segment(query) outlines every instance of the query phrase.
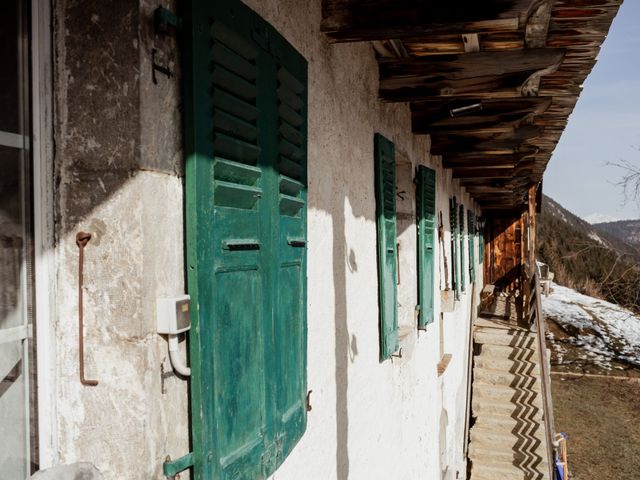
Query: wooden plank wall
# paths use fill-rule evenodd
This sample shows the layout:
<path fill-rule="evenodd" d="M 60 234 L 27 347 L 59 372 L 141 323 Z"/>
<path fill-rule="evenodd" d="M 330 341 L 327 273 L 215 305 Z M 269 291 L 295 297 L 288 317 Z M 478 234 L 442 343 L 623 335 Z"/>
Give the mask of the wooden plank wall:
<path fill-rule="evenodd" d="M 521 287 L 521 280 L 523 257 L 523 249 L 522 245 L 523 235 L 523 216 L 495 216 L 488 219 L 485 228 L 485 236 L 486 240 L 484 280 L 486 284 L 495 284 L 498 290 L 512 292 Z"/>

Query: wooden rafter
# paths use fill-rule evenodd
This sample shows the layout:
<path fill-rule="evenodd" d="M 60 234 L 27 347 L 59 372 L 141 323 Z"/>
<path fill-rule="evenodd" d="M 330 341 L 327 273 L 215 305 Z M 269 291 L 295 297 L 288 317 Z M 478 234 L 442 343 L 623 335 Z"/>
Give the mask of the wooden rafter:
<path fill-rule="evenodd" d="M 450 0 L 443 2 L 424 0 L 323 0 L 323 16 L 321 28 L 333 42 L 373 41 L 379 65 L 379 97 L 386 102 L 410 102 L 413 133 L 431 135 L 431 153 L 442 156 L 444 167 L 452 169 L 454 178 L 470 192 L 483 208 L 496 212 L 524 208 L 529 187 L 540 181 L 550 157 L 559 141 L 608 30 L 622 0 Z"/>
<path fill-rule="evenodd" d="M 544 113 L 552 103 L 552 99 L 545 97 L 513 97 L 506 99 L 497 99 L 485 100 L 476 98 L 418 102 L 411 103 L 412 119 L 412 128 L 414 133 L 425 134 L 465 130 L 486 129 L 497 126 L 515 126 L 534 116 Z M 481 110 L 473 113 L 460 116 L 452 116 L 451 112 L 455 109 L 479 103 Z"/>
<path fill-rule="evenodd" d="M 484 52 L 477 52 L 458 55 L 446 55 L 423 58 L 385 58 L 379 60 L 380 98 L 386 101 L 410 101 L 423 98 L 465 96 L 480 96 L 484 98 L 515 97 L 529 79 L 540 71 L 544 71 L 560 64 L 564 54 L 563 49 L 553 49 L 543 48 L 518 51 Z"/>
<path fill-rule="evenodd" d="M 504 151 L 508 154 L 513 154 L 518 152 L 522 148 L 527 149 L 527 142 L 541 135 L 543 131 L 541 127 L 530 125 L 526 125 L 518 128 L 510 133 L 487 136 L 458 135 L 444 134 L 440 133 L 432 135 L 431 153 L 445 156 L 449 153 L 454 152 L 481 151 Z"/>
<path fill-rule="evenodd" d="M 502 31 L 515 31 L 523 26 L 540 0 L 450 0 L 446 2 L 406 0 L 323 0 L 321 30 L 334 41 L 341 42 L 366 41 L 402 38 L 436 34 L 461 34 Z"/>

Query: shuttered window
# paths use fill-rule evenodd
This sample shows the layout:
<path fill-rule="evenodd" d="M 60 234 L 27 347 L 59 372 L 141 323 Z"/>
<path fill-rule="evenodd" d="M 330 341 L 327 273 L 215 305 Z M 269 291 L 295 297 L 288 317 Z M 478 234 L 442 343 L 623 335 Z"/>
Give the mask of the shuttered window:
<path fill-rule="evenodd" d="M 476 264 L 475 255 L 475 241 L 476 235 L 475 228 L 474 215 L 472 211 L 468 209 L 467 214 L 468 235 L 469 253 L 469 264 L 470 282 L 475 282 L 475 268 Z"/>
<path fill-rule="evenodd" d="M 375 134 L 374 141 L 375 185 L 377 232 L 379 304 L 380 360 L 388 359 L 398 348 L 398 340 L 397 327 L 398 323 L 397 300 L 397 279 L 398 265 L 396 231 L 396 168 L 394 144 L 380 134 Z"/>
<path fill-rule="evenodd" d="M 479 228 L 478 234 L 479 238 L 479 262 L 484 262 L 484 230 L 483 228 Z M 478 225 L 482 225 L 481 223 Z"/>
<path fill-rule="evenodd" d="M 418 211 L 418 292 L 419 310 L 418 327 L 424 329 L 427 324 L 433 322 L 434 310 L 434 254 L 436 219 L 436 213 L 435 209 L 436 195 L 435 170 L 420 165 L 418 169 L 418 193 L 417 197 Z"/>
<path fill-rule="evenodd" d="M 306 426 L 306 255 L 307 61 L 271 27 L 240 1 L 217 2 L 194 0 L 184 21 L 189 28 L 185 61 L 186 226 L 187 234 L 188 288 L 194 305 L 190 343 L 193 453 L 195 479 L 265 479 L 273 473 L 301 438 Z"/>
<path fill-rule="evenodd" d="M 458 232 L 458 217 L 456 196 L 450 198 L 449 206 L 450 220 L 451 246 L 451 254 L 453 258 L 452 273 L 452 283 L 455 293 L 455 299 L 460 299 L 459 267 L 460 263 L 459 258 L 459 252 L 458 245 L 459 247 Z"/>
<path fill-rule="evenodd" d="M 465 262 L 466 258 L 465 249 L 465 207 L 461 204 L 458 209 L 459 239 L 460 272 L 460 283 L 461 291 L 464 292 L 466 291 L 466 271 Z"/>

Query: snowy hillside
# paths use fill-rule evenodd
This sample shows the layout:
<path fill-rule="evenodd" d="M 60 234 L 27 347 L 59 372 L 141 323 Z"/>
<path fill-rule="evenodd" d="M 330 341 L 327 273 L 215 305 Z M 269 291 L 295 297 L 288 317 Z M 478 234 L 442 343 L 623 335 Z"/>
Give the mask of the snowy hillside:
<path fill-rule="evenodd" d="M 542 298 L 543 311 L 548 323 L 548 338 L 552 348 L 552 361 L 555 365 L 570 368 L 588 369 L 592 367 L 603 370 L 623 370 L 632 367 L 640 368 L 640 317 L 614 304 L 581 294 L 571 289 L 553 283 L 551 295 Z"/>

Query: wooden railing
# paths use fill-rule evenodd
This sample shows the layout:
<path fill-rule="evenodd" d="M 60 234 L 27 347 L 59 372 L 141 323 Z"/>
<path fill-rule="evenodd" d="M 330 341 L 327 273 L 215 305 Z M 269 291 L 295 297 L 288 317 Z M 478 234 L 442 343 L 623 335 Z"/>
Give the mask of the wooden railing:
<path fill-rule="evenodd" d="M 554 479 L 555 422 L 554 421 L 549 362 L 546 345 L 546 328 L 542 312 L 541 293 L 539 275 L 535 267 L 527 282 L 528 304 L 528 318 L 531 326 L 535 328 L 537 335 L 537 345 L 539 353 L 541 390 L 543 398 L 543 411 L 545 426 L 547 449 L 547 455 L 550 473 L 550 480 Z"/>

